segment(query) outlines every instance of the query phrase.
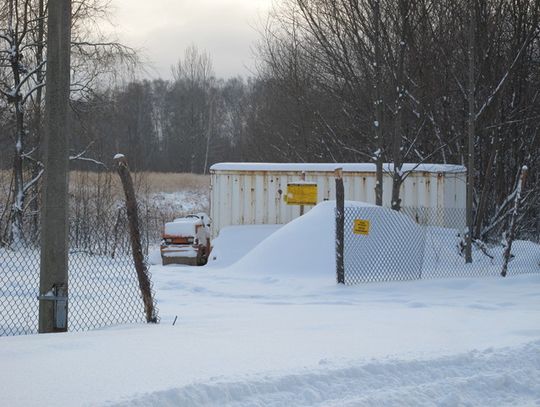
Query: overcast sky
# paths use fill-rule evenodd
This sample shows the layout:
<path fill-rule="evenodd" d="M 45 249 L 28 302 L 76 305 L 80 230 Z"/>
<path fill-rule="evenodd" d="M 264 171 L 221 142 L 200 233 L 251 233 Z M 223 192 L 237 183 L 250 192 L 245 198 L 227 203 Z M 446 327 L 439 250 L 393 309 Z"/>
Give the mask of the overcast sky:
<path fill-rule="evenodd" d="M 117 34 L 122 42 L 132 47 L 142 50 L 143 57 L 151 62 L 152 67 L 147 76 L 154 77 L 171 78 L 170 67 L 178 61 L 187 46 L 194 44 L 208 52 L 212 57 L 216 76 L 225 78 L 238 75 L 249 75 L 249 70 L 253 65 L 251 48 L 258 35 L 254 28 L 269 9 L 272 0 L 111 0 L 114 8 L 113 20 Z"/>

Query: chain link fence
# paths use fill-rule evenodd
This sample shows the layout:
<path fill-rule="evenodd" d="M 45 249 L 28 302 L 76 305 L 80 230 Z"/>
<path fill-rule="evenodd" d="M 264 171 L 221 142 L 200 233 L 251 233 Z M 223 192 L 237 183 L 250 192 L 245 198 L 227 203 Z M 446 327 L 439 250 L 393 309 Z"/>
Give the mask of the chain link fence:
<path fill-rule="evenodd" d="M 345 284 L 372 282 L 410 280 L 434 278 L 493 276 L 500 275 L 503 262 L 504 245 L 500 242 L 488 244 L 476 240 L 473 245 L 473 262 L 466 265 L 464 254 L 465 211 L 461 209 L 417 208 L 404 208 L 399 212 L 386 208 L 368 206 L 364 207 L 345 207 L 344 256 Z M 530 241 L 516 239 L 512 247 L 512 256 L 508 270 L 508 275 L 540 272 L 540 246 Z"/>
<path fill-rule="evenodd" d="M 117 173 L 104 168 L 91 171 L 71 171 L 69 191 L 70 207 L 69 294 L 69 330 L 76 331 L 126 323 L 145 322 L 145 315 L 132 255 L 123 190 Z M 0 171 L 0 336 L 37 333 L 38 327 L 38 301 L 40 262 L 40 198 L 41 182 L 37 182 L 26 194 L 23 215 L 22 242 L 14 243 L 10 233 L 13 202 L 13 190 L 12 171 Z M 207 203 L 196 187 L 202 180 L 169 178 L 145 173 L 132 173 L 138 201 L 139 223 L 143 249 L 146 256 L 151 245 L 157 245 L 161 239 L 163 224 L 193 211 L 203 211 Z M 181 194 L 176 190 L 178 182 L 188 185 Z M 173 181 L 174 187 L 171 193 L 155 192 L 168 189 Z M 25 179 L 33 179 L 30 167 L 25 174 Z M 163 184 L 152 185 L 164 177 Z"/>
<path fill-rule="evenodd" d="M 69 314 L 68 329 L 73 332 L 120 324 L 146 322 L 144 307 L 132 258 L 125 207 L 101 208 L 89 201 L 84 212 L 75 207 L 79 202 L 72 202 L 70 228 L 69 271 Z M 0 318 L 0 336 L 30 334 L 38 332 L 40 254 L 39 245 L 39 234 L 33 234 L 32 238 L 15 245 L 0 247 L 0 307 L 2 311 Z M 144 249 L 148 248 L 147 233 L 142 233 Z M 29 230 L 31 222 L 27 219 L 27 223 Z M 31 236 L 28 229 L 26 236 Z"/>

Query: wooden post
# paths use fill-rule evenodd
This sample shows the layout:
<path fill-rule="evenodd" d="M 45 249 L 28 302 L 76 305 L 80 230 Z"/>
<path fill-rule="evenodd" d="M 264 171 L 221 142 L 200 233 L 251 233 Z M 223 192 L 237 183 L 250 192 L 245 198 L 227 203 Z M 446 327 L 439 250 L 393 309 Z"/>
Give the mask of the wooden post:
<path fill-rule="evenodd" d="M 344 187 L 342 173 L 342 168 L 335 169 L 336 198 L 336 210 L 335 214 L 336 220 L 336 261 L 337 283 L 340 284 L 345 284 L 344 269 L 344 216 L 345 218 L 344 209 Z"/>
<path fill-rule="evenodd" d="M 41 248 L 39 306 L 39 332 L 43 333 L 68 331 L 68 213 L 69 122 L 68 118 L 70 83 L 71 0 L 49 0 L 48 6 L 47 59 L 46 82 L 46 97 L 44 152 L 44 165 L 45 169 L 43 199 L 43 205 L 41 211 Z"/>
<path fill-rule="evenodd" d="M 501 276 L 506 277 L 507 273 L 508 265 L 511 254 L 511 249 L 513 241 L 515 237 L 515 222 L 517 215 L 521 198 L 521 192 L 526 180 L 528 168 L 527 166 L 523 166 L 519 181 L 517 187 L 516 191 L 516 195 L 514 203 L 514 207 L 512 212 L 509 230 L 509 233 L 507 237 L 507 243 L 504 254 L 503 259 L 504 257 L 503 267 L 501 272 Z"/>
<path fill-rule="evenodd" d="M 157 323 L 157 316 L 154 307 L 154 303 L 152 295 L 150 281 L 148 275 L 148 270 L 143 256 L 138 217 L 137 203 L 132 180 L 127 161 L 124 155 L 118 153 L 114 158 L 118 165 L 117 170 L 121 180 L 125 195 L 126 203 L 126 208 L 129 226 L 133 258 L 138 279 L 139 285 L 144 305 L 146 318 L 147 322 Z"/>

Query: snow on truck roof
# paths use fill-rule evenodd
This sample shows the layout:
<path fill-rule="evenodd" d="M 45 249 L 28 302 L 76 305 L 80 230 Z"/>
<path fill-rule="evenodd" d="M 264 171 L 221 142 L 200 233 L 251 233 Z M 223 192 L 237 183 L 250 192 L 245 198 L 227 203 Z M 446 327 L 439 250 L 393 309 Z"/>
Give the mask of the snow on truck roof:
<path fill-rule="evenodd" d="M 227 162 L 223 163 L 216 163 L 210 167 L 210 171 L 260 171 L 283 172 L 294 172 L 298 171 L 315 172 L 332 172 L 338 168 L 342 168 L 344 172 L 376 172 L 376 167 L 374 163 L 267 163 L 233 162 Z M 425 164 L 405 163 L 402 167 L 402 172 L 409 172 L 450 173 L 462 173 L 466 172 L 466 167 L 459 165 L 423 163 Z M 383 167 L 385 171 L 393 171 L 394 167 L 392 163 L 385 163 Z"/>

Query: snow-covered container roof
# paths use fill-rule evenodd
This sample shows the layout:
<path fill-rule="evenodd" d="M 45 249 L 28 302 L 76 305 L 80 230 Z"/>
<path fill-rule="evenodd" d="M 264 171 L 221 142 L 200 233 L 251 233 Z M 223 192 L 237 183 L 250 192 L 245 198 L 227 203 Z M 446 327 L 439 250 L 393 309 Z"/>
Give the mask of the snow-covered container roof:
<path fill-rule="evenodd" d="M 342 168 L 344 172 L 376 172 L 376 167 L 374 163 L 260 163 L 238 162 L 226 162 L 222 163 L 217 163 L 211 166 L 210 170 L 215 171 L 259 171 L 282 172 L 302 171 L 311 172 L 332 172 L 338 168 Z M 449 173 L 462 173 L 466 172 L 466 168 L 460 165 L 424 163 L 422 164 L 406 163 L 402 167 L 402 172 L 410 172 Z M 385 163 L 383 167 L 385 171 L 393 171 L 394 167 L 393 163 Z"/>

